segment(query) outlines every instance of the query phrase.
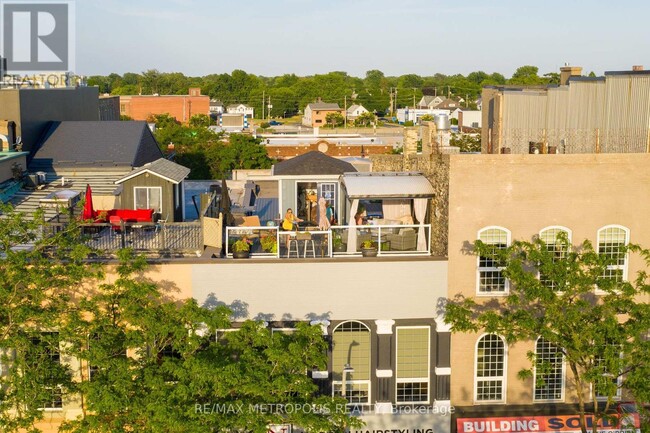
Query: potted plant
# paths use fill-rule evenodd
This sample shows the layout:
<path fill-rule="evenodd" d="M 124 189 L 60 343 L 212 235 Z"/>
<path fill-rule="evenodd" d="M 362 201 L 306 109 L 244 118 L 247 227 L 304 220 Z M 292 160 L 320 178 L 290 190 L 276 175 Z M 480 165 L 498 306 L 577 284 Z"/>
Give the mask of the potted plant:
<path fill-rule="evenodd" d="M 337 231 L 338 232 L 333 232 L 332 245 L 334 253 L 335 252 L 345 252 L 345 245 L 343 241 L 341 233 Z"/>
<path fill-rule="evenodd" d="M 232 244 L 233 254 L 233 258 L 249 258 L 250 254 L 250 248 L 253 242 L 245 236 L 243 237 L 239 239 Z"/>
<path fill-rule="evenodd" d="M 276 236 L 272 233 L 268 233 L 260 238 L 260 243 L 264 252 L 276 254 L 278 250 L 277 249 L 277 240 Z"/>
<path fill-rule="evenodd" d="M 362 256 L 365 257 L 376 257 L 378 253 L 376 244 L 371 240 L 366 240 L 361 243 L 361 248 Z"/>

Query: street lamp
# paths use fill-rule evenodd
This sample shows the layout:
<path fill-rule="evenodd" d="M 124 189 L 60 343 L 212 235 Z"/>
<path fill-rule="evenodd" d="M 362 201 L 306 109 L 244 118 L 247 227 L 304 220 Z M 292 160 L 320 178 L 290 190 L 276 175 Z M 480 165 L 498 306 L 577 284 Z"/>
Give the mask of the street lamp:
<path fill-rule="evenodd" d="M 347 362 L 344 366 L 342 374 L 342 390 L 341 394 L 343 398 L 346 398 L 347 376 L 349 374 L 353 373 L 354 369 Z"/>

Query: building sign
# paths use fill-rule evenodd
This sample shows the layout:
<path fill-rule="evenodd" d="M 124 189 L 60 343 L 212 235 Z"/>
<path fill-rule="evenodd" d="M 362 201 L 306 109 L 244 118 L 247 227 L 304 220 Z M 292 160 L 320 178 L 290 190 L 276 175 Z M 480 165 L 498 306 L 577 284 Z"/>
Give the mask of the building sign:
<path fill-rule="evenodd" d="M 573 433 L 580 433 L 580 415 L 563 415 L 561 416 L 502 417 L 482 418 L 457 418 L 457 433 L 548 433 L 552 432 Z M 607 419 L 598 420 L 598 432 L 607 433 L 639 433 L 640 421 L 638 413 L 626 414 L 623 418 Z M 590 432 L 594 422 L 593 416 L 586 415 L 587 428 Z"/>

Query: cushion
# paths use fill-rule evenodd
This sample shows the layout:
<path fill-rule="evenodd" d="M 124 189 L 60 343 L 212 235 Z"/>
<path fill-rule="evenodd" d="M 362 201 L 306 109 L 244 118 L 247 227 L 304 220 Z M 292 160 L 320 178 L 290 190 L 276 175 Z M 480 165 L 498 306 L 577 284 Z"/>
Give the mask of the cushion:
<path fill-rule="evenodd" d="M 400 229 L 398 234 L 401 235 L 407 235 L 415 233 L 413 228 L 402 228 L 404 229 Z"/>
<path fill-rule="evenodd" d="M 410 215 L 404 215 L 399 218 L 400 223 L 406 225 L 410 225 L 414 224 L 413 217 Z"/>

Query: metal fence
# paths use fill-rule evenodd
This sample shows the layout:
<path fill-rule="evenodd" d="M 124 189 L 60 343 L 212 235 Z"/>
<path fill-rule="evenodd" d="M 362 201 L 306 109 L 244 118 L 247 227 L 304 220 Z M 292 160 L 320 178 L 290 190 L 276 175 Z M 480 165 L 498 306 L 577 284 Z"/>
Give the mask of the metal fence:
<path fill-rule="evenodd" d="M 100 223 L 81 226 L 81 241 L 98 252 L 99 255 L 110 255 L 121 248 L 131 248 L 136 251 L 147 253 L 167 253 L 172 254 L 197 253 L 203 250 L 202 227 L 200 222 L 183 222 L 181 223 L 123 223 L 118 226 Z M 62 223 L 50 223 L 43 228 L 42 236 L 46 237 L 65 229 L 66 225 Z"/>
<path fill-rule="evenodd" d="M 650 130 L 629 128 L 623 129 L 507 129 L 500 138 L 494 137 L 495 146 L 493 146 L 492 153 L 510 153 L 517 154 L 540 153 L 576 154 L 597 153 L 645 153 L 650 151 Z"/>

